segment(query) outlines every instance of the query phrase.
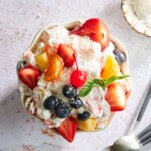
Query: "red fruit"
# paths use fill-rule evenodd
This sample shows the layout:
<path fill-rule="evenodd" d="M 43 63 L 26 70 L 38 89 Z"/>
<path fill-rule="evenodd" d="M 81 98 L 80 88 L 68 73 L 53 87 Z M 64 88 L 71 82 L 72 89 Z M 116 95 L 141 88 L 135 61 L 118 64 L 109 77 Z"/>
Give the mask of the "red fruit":
<path fill-rule="evenodd" d="M 77 128 L 77 124 L 75 119 L 71 117 L 69 117 L 67 118 L 63 121 L 59 127 L 57 127 L 57 130 L 59 133 L 60 134 L 64 137 L 67 141 L 72 142 L 75 136 L 75 133 Z"/>
<path fill-rule="evenodd" d="M 18 74 L 20 80 L 26 85 L 30 88 L 33 89 L 37 84 L 38 79 L 39 75 L 39 73 L 38 69 L 35 68 L 31 66 L 27 66 L 27 67 L 21 69 Z"/>
<path fill-rule="evenodd" d="M 47 44 L 43 47 L 43 50 L 46 52 L 50 52 L 51 50 L 50 46 Z"/>
<path fill-rule="evenodd" d="M 70 78 L 70 83 L 77 88 L 81 87 L 82 86 L 83 86 L 86 81 L 87 77 L 87 74 L 84 72 L 77 69 L 78 70 L 75 70 L 71 73 Z"/>
<path fill-rule="evenodd" d="M 110 104 L 111 110 L 112 111 L 120 111 L 124 109 L 125 109 L 126 103 L 126 95 L 127 93 L 123 87 L 120 83 L 113 83 L 109 85 L 107 89 L 107 91 L 105 95 L 105 97 L 106 101 Z"/>
<path fill-rule="evenodd" d="M 83 36 L 89 36 L 91 40 L 93 40 L 100 43 L 101 45 L 102 52 L 109 44 L 109 32 L 107 27 L 100 19 L 96 18 L 92 18 L 92 19 L 87 20 L 80 28 L 76 30 L 71 32 L 71 33 L 76 34 Z"/>
<path fill-rule="evenodd" d="M 59 55 L 63 58 L 64 64 L 66 67 L 70 67 L 74 64 L 75 60 L 75 57 L 74 56 L 76 52 L 70 45 L 64 44 L 60 44 L 58 48 L 58 52 L 57 50 L 58 55 Z"/>

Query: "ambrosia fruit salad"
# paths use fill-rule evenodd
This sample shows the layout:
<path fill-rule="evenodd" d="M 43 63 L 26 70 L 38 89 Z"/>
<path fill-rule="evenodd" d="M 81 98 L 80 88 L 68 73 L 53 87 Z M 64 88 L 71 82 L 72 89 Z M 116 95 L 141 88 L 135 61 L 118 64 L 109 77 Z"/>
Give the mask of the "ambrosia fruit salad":
<path fill-rule="evenodd" d="M 108 124 L 114 112 L 120 111 L 125 109 L 126 103 L 131 90 L 129 81 L 128 58 L 125 48 L 114 38 L 110 36 L 107 26 L 98 18 L 94 18 L 84 21 L 79 21 L 63 25 L 46 26 L 37 34 L 31 46 L 24 53 L 18 61 L 17 66 L 17 71 L 21 96 L 21 100 L 24 107 L 31 115 L 41 120 L 46 125 L 49 130 L 52 129 L 57 132 L 70 142 L 72 142 L 77 130 L 86 131 L 94 131 L 105 128 Z"/>

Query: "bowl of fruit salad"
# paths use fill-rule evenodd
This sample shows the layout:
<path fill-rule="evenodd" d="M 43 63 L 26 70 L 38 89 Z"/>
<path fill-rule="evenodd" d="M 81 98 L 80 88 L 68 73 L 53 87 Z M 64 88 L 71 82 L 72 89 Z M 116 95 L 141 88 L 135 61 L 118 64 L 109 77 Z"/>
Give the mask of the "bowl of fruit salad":
<path fill-rule="evenodd" d="M 107 27 L 100 18 L 92 18 L 87 20 L 77 21 L 65 24 L 48 25 L 42 28 L 35 37 L 31 45 L 23 54 L 19 59 L 17 63 L 17 67 L 18 83 L 21 96 L 21 101 L 25 110 L 32 116 L 42 121 L 46 127 L 45 132 L 51 135 L 55 132 L 63 136 L 68 142 L 72 142 L 77 131 L 83 131 L 90 132 L 104 129 L 110 122 L 114 114 L 125 109 L 127 101 L 131 91 L 131 84 L 129 76 L 128 54 L 122 43 L 118 40 L 110 35 Z"/>

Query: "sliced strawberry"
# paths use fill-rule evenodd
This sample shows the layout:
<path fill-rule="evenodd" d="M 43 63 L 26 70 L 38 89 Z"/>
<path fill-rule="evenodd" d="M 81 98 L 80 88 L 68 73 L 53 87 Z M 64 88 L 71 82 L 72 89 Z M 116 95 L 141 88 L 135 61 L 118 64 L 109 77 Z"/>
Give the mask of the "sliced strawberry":
<path fill-rule="evenodd" d="M 84 35 L 82 36 L 87 35 L 89 35 L 93 33 L 97 33 L 101 31 L 99 31 L 100 29 L 100 27 L 103 23 L 100 19 L 96 18 L 91 18 L 93 19 L 89 19 L 78 29 L 77 34 Z"/>
<path fill-rule="evenodd" d="M 109 37 L 109 33 L 108 30 L 105 30 L 108 28 L 104 27 L 104 28 L 102 27 L 106 25 L 102 25 L 102 26 L 101 30 L 102 28 L 101 33 L 96 34 L 98 33 L 94 34 L 90 34 L 90 38 L 95 41 L 100 43 L 101 44 L 101 48 L 102 52 L 109 44 L 109 39 L 110 41 Z"/>
<path fill-rule="evenodd" d="M 39 77 L 39 73 L 38 69 L 35 68 L 31 66 L 27 66 L 27 67 L 21 69 L 18 74 L 20 80 L 30 88 L 32 89 L 37 85 L 38 77 Z"/>
<path fill-rule="evenodd" d="M 100 19 L 96 18 L 92 18 L 92 19 L 87 20 L 81 27 L 74 31 L 71 31 L 71 33 L 80 35 L 81 36 L 89 36 L 90 38 L 91 39 L 95 41 L 100 43 L 101 44 L 102 52 L 109 44 L 109 32 L 107 27 Z"/>
<path fill-rule="evenodd" d="M 57 130 L 59 133 L 60 134 L 64 137 L 67 141 L 72 142 L 75 136 L 75 133 L 77 128 L 77 124 L 75 119 L 71 117 L 69 117 L 67 118 L 63 121 L 59 127 L 57 127 Z"/>
<path fill-rule="evenodd" d="M 74 56 L 76 52 L 70 45 L 64 44 L 60 44 L 58 48 L 58 52 L 57 50 L 58 55 L 59 55 L 63 58 L 64 64 L 66 67 L 70 67 L 74 64 L 75 60 L 75 57 Z"/>
<path fill-rule="evenodd" d="M 105 95 L 105 98 L 110 105 L 111 109 L 111 111 L 120 111 L 124 109 L 125 109 L 126 103 L 126 93 L 122 86 L 123 85 L 121 85 L 118 83 L 113 83 L 109 85 L 107 89 L 107 91 Z"/>

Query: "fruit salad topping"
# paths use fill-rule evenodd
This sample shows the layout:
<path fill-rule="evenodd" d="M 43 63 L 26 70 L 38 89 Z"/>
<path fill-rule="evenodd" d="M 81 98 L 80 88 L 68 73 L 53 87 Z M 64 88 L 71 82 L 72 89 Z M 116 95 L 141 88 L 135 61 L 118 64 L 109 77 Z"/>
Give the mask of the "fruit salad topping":
<path fill-rule="evenodd" d="M 57 104 L 57 98 L 53 95 L 49 96 L 49 97 L 45 99 L 44 104 L 43 104 L 45 109 L 52 110 L 50 109 L 55 109 L 55 108 Z"/>
<path fill-rule="evenodd" d="M 63 102 L 59 102 L 55 108 L 55 113 L 57 117 L 61 118 L 65 118 L 69 116 L 71 111 L 69 106 Z"/>
<path fill-rule="evenodd" d="M 124 63 L 126 60 L 126 54 L 125 56 L 124 52 L 122 52 L 119 50 L 115 49 L 114 52 L 115 58 L 120 65 Z"/>
<path fill-rule="evenodd" d="M 101 72 L 101 75 L 100 76 L 105 79 L 107 79 L 113 76 L 117 76 L 120 75 L 120 68 L 117 62 L 113 56 L 107 56 L 106 61 L 104 67 Z"/>
<path fill-rule="evenodd" d="M 77 118 L 77 126 L 80 130 L 85 131 L 89 131 L 87 132 L 94 131 L 95 130 L 97 126 L 97 122 L 98 122 L 96 118 L 91 117 L 91 118 L 86 119 L 88 120 L 78 120 Z"/>
<path fill-rule="evenodd" d="M 76 96 L 76 97 L 71 98 L 70 101 L 70 105 L 72 108 L 79 109 L 81 106 L 82 108 L 83 102 L 81 99 L 82 98 L 80 98 Z"/>
<path fill-rule="evenodd" d="M 79 70 L 78 64 L 76 58 L 76 56 L 74 55 L 72 56 L 75 58 L 76 66 L 77 69 L 72 72 L 70 76 L 70 83 L 77 88 L 81 87 L 82 86 L 83 86 L 86 81 L 87 77 L 87 73 L 83 71 Z"/>
<path fill-rule="evenodd" d="M 66 118 L 64 121 L 63 121 L 59 127 L 57 127 L 57 129 L 58 133 L 62 135 L 64 138 L 70 142 L 72 142 L 75 136 L 75 135 L 77 128 L 77 124 L 75 119 L 71 117 Z"/>
<path fill-rule="evenodd" d="M 35 56 L 35 60 L 38 67 L 40 71 L 44 72 L 48 67 L 48 54 L 45 52 L 44 52 L 40 54 Z"/>
<path fill-rule="evenodd" d="M 83 25 L 74 31 L 73 31 L 70 33 L 76 34 L 82 36 L 89 36 L 90 38 L 91 39 L 99 43 L 100 43 L 102 51 L 109 45 L 109 32 L 107 27 L 102 21 L 97 18 L 92 18 L 94 19 L 90 19 L 86 21 Z"/>
<path fill-rule="evenodd" d="M 49 58 L 48 65 L 46 72 L 44 74 L 46 80 L 48 81 L 52 81 L 52 82 L 58 79 L 58 77 L 59 79 L 61 75 L 63 70 L 63 66 L 64 66 L 62 58 L 58 55 L 56 54 L 51 54 L 53 55 L 49 55 L 48 58 Z"/>
<path fill-rule="evenodd" d="M 77 88 L 81 87 L 82 86 L 83 86 L 86 81 L 87 77 L 87 73 L 83 71 L 81 71 L 77 69 L 73 71 L 70 76 L 70 83 Z"/>
<path fill-rule="evenodd" d="M 21 69 L 25 67 L 27 63 L 26 62 L 25 60 L 19 60 L 17 66 L 17 72 Z"/>
<path fill-rule="evenodd" d="M 70 142 L 73 141 L 77 128 L 84 131 L 93 131 L 105 125 L 103 125 L 109 118 L 111 111 L 119 111 L 125 108 L 127 99 L 130 91 L 124 82 L 124 78 L 128 77 L 127 75 L 123 75 L 120 71 L 120 65 L 126 61 L 126 55 L 120 51 L 114 51 L 114 44 L 111 43 L 108 28 L 100 19 L 94 18 L 88 20 L 79 27 L 71 31 L 61 26 L 57 26 L 53 28 L 43 31 L 40 38 L 40 42 L 35 46 L 35 50 L 25 52 L 22 58 L 18 63 L 17 68 L 20 85 L 20 88 L 24 105 L 28 112 L 39 118 L 50 128 L 55 128 L 64 138 Z"/>
<path fill-rule="evenodd" d="M 26 85 L 30 88 L 33 89 L 35 87 L 36 87 L 38 80 L 39 74 L 40 76 L 38 69 L 35 69 L 37 68 L 30 66 L 26 66 L 28 67 L 25 67 L 19 70 L 18 75 L 20 80 Z"/>
<path fill-rule="evenodd" d="M 75 86 L 69 85 L 65 85 L 63 88 L 63 92 L 64 96 L 68 98 L 72 98 L 77 96 L 77 88 L 73 87 Z"/>
<path fill-rule="evenodd" d="M 85 121 L 86 120 L 90 117 L 90 113 L 87 111 L 82 112 L 84 113 L 78 113 L 78 119 L 81 120 Z"/>
<path fill-rule="evenodd" d="M 58 55 L 60 55 L 62 58 L 64 62 L 64 65 L 67 67 L 72 67 L 75 62 L 75 57 L 74 56 L 76 55 L 76 51 L 69 45 L 64 44 L 60 44 L 57 51 Z"/>

